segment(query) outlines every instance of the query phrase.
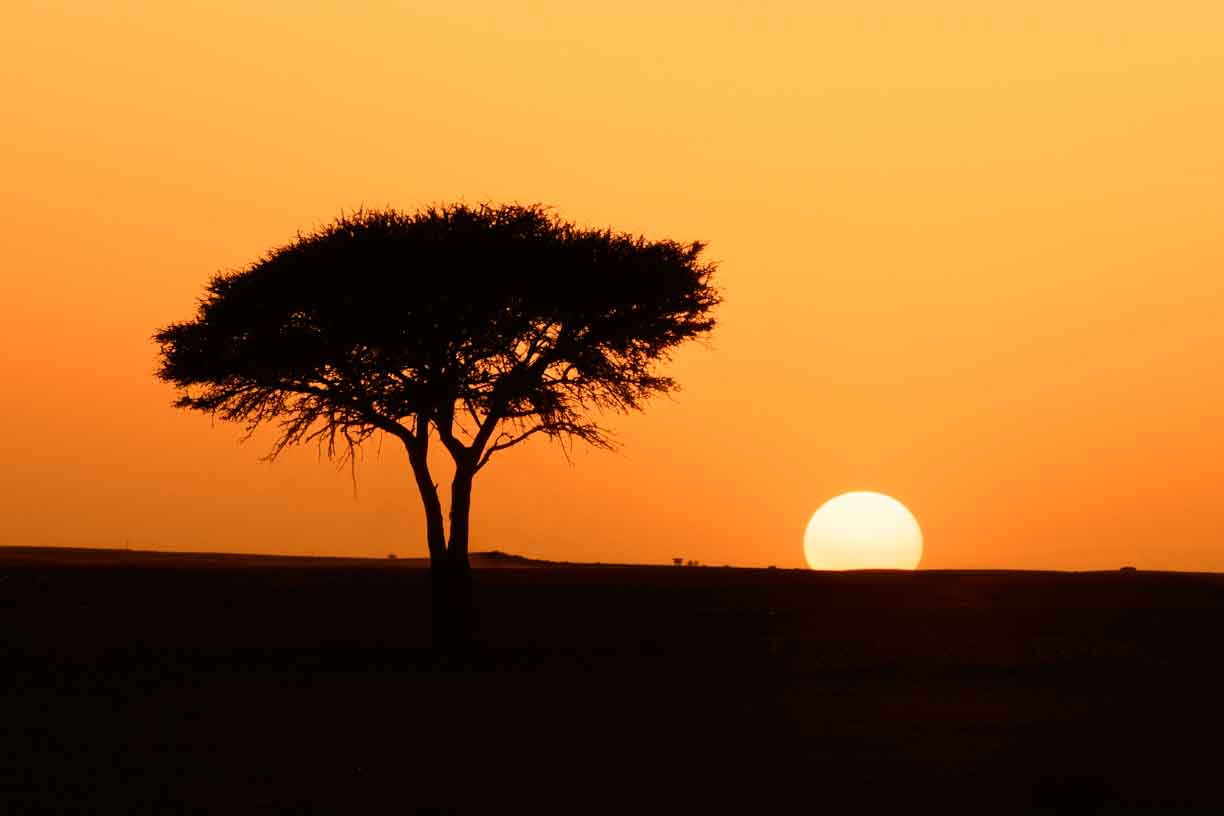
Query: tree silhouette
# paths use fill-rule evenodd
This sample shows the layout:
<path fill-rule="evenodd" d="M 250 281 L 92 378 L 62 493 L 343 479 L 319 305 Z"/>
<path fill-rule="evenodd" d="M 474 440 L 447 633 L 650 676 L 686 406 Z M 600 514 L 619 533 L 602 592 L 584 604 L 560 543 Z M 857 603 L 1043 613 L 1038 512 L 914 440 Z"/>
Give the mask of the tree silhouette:
<path fill-rule="evenodd" d="M 358 211 L 274 250 L 243 270 L 214 276 L 193 320 L 169 325 L 154 335 L 162 356 L 157 377 L 181 389 L 176 405 L 244 424 L 248 434 L 272 424 L 280 432 L 268 459 L 294 444 L 316 442 L 329 457 L 351 457 L 360 444 L 381 431 L 398 438 L 405 447 L 424 508 L 431 566 L 435 574 L 467 575 L 472 481 L 493 455 L 537 435 L 610 447 L 608 431 L 596 421 L 601 413 L 639 410 L 649 396 L 674 390 L 675 382 L 654 369 L 675 346 L 711 331 L 719 296 L 709 283 L 714 266 L 699 259 L 704 245 L 649 240 L 607 230 L 579 228 L 540 206 L 447 205 L 406 213 L 393 210 Z M 427 458 L 431 437 L 439 440 L 453 460 L 449 539 L 444 528 L 443 509 Z"/>

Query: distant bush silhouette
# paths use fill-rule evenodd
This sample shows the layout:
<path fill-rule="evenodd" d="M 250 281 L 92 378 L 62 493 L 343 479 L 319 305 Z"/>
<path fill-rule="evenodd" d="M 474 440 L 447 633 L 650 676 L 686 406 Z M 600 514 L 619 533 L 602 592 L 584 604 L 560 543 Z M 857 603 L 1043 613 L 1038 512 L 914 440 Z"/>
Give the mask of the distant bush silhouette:
<path fill-rule="evenodd" d="M 719 296 L 709 283 L 714 264 L 701 261 L 702 244 L 659 241 L 566 223 L 541 206 L 448 205 L 407 213 L 391 210 L 359 211 L 274 249 L 244 270 L 214 276 L 193 320 L 169 325 L 154 335 L 162 356 L 157 377 L 181 389 L 176 405 L 244 424 L 249 434 L 267 424 L 280 432 L 268 459 L 294 443 L 315 442 L 330 457 L 352 457 L 355 448 L 380 431 L 398 438 L 405 446 L 425 512 L 428 547 L 434 574 L 467 575 L 472 480 L 493 455 L 536 435 L 611 447 L 609 434 L 593 417 L 602 411 L 637 411 L 651 395 L 672 391 L 676 384 L 654 368 L 675 346 L 711 331 Z M 427 454 L 431 437 L 438 438 L 453 460 L 449 538 Z"/>

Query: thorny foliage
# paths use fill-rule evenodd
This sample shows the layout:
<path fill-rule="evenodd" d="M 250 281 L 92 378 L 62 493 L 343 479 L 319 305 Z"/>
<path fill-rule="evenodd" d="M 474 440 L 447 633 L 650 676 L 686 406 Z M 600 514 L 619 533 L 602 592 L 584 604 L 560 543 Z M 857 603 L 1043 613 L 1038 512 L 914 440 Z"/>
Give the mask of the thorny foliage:
<path fill-rule="evenodd" d="M 371 436 L 382 430 L 420 452 L 434 432 L 460 467 L 474 474 L 497 452 L 537 435 L 611 448 L 610 433 L 595 420 L 600 413 L 637 411 L 650 396 L 675 390 L 675 382 L 654 369 L 677 345 L 710 332 L 719 295 L 709 284 L 714 265 L 699 259 L 704 245 L 659 241 L 569 224 L 542 206 L 447 205 L 406 213 L 390 210 L 359 211 L 271 251 L 248 268 L 212 278 L 193 320 L 169 325 L 154 335 L 162 353 L 158 377 L 180 389 L 176 405 L 245 425 L 247 435 L 268 424 L 279 431 L 268 459 L 299 443 L 317 443 L 322 454 L 345 461 Z"/>

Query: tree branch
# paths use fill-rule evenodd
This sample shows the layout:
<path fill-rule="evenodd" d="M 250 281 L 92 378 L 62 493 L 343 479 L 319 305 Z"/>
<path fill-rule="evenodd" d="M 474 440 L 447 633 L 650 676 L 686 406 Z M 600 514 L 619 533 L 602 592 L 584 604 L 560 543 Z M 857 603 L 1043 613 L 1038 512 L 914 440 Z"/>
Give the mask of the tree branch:
<path fill-rule="evenodd" d="M 477 465 L 477 471 L 484 467 L 495 452 L 509 448 L 522 442 L 533 435 L 548 430 L 546 425 L 537 425 L 517 435 L 506 433 L 499 434 L 497 442 L 485 449 Z M 507 441 L 499 441 L 504 439 Z"/>

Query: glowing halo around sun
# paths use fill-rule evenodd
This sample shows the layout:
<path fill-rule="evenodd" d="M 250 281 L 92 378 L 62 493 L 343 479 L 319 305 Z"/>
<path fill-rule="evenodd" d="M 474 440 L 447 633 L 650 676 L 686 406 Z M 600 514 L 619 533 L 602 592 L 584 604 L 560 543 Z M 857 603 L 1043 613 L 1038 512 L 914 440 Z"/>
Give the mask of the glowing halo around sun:
<path fill-rule="evenodd" d="M 837 496 L 824 503 L 813 515 L 807 525 L 804 536 L 804 553 L 809 566 L 816 570 L 883 569 L 916 569 L 923 555 L 923 537 L 916 519 L 904 505 L 890 496 L 870 491 L 856 491 Z"/>

